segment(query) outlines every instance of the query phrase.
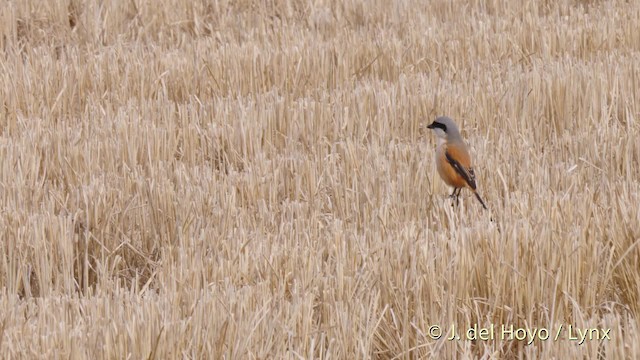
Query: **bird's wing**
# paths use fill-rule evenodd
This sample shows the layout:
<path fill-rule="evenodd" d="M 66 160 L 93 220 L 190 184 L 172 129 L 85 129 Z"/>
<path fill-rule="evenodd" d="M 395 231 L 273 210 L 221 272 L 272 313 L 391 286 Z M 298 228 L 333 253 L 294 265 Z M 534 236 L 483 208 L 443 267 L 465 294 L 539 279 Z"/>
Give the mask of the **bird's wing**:
<path fill-rule="evenodd" d="M 471 188 L 471 189 L 476 190 L 475 175 L 473 169 L 465 167 L 452 156 L 448 150 L 445 152 L 445 156 L 448 162 L 460 176 L 464 177 L 463 178 Z"/>

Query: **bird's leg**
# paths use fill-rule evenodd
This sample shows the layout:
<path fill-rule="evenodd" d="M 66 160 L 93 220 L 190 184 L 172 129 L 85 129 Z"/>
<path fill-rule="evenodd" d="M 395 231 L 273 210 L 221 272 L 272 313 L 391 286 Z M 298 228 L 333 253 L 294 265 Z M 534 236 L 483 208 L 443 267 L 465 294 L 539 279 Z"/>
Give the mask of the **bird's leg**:
<path fill-rule="evenodd" d="M 460 194 L 461 190 L 461 188 L 455 188 L 454 186 L 454 190 L 450 196 L 455 202 L 456 207 L 459 203 L 459 199 L 458 198 Z"/>

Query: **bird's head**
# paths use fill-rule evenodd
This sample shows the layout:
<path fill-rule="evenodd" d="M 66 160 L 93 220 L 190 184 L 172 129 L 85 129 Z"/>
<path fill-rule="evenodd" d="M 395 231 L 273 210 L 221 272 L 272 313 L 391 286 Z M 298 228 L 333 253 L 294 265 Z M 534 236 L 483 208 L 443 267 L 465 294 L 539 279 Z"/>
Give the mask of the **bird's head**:
<path fill-rule="evenodd" d="M 453 137 L 459 137 L 459 131 L 456 125 L 452 119 L 446 116 L 442 116 L 437 118 L 434 122 L 426 127 L 433 130 L 438 137 L 447 140 Z"/>

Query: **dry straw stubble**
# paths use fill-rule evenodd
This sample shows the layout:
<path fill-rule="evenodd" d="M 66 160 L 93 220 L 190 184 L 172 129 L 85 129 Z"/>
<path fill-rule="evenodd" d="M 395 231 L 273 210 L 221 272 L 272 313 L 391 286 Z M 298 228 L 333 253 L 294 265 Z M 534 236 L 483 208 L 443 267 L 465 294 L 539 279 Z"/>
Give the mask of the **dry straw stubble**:
<path fill-rule="evenodd" d="M 1 345 L 2 358 L 146 358 L 332 358 L 575 357 L 638 358 L 640 200 L 637 174 L 640 169 L 638 70 L 640 5 L 618 1 L 508 2 L 332 1 L 107 1 L 9 1 L 0 11 L 2 57 L 0 127 L 0 215 Z M 433 165 L 434 142 L 420 127 L 442 113 L 456 118 L 473 151 L 480 188 L 501 231 L 468 194 L 452 209 Z M 462 331 L 473 324 L 556 329 L 561 326 L 610 329 L 611 340 L 578 342 L 567 339 L 527 342 L 496 338 L 490 341 L 432 340 L 427 329 L 435 324 Z"/>

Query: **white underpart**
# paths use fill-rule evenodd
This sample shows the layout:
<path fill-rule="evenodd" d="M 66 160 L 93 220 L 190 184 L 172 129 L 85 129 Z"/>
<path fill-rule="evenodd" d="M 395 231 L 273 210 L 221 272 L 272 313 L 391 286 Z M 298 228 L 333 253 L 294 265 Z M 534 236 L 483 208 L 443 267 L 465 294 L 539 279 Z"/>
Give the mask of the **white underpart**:
<path fill-rule="evenodd" d="M 446 139 L 447 135 L 445 131 L 439 128 L 434 128 L 433 130 L 439 139 Z"/>

